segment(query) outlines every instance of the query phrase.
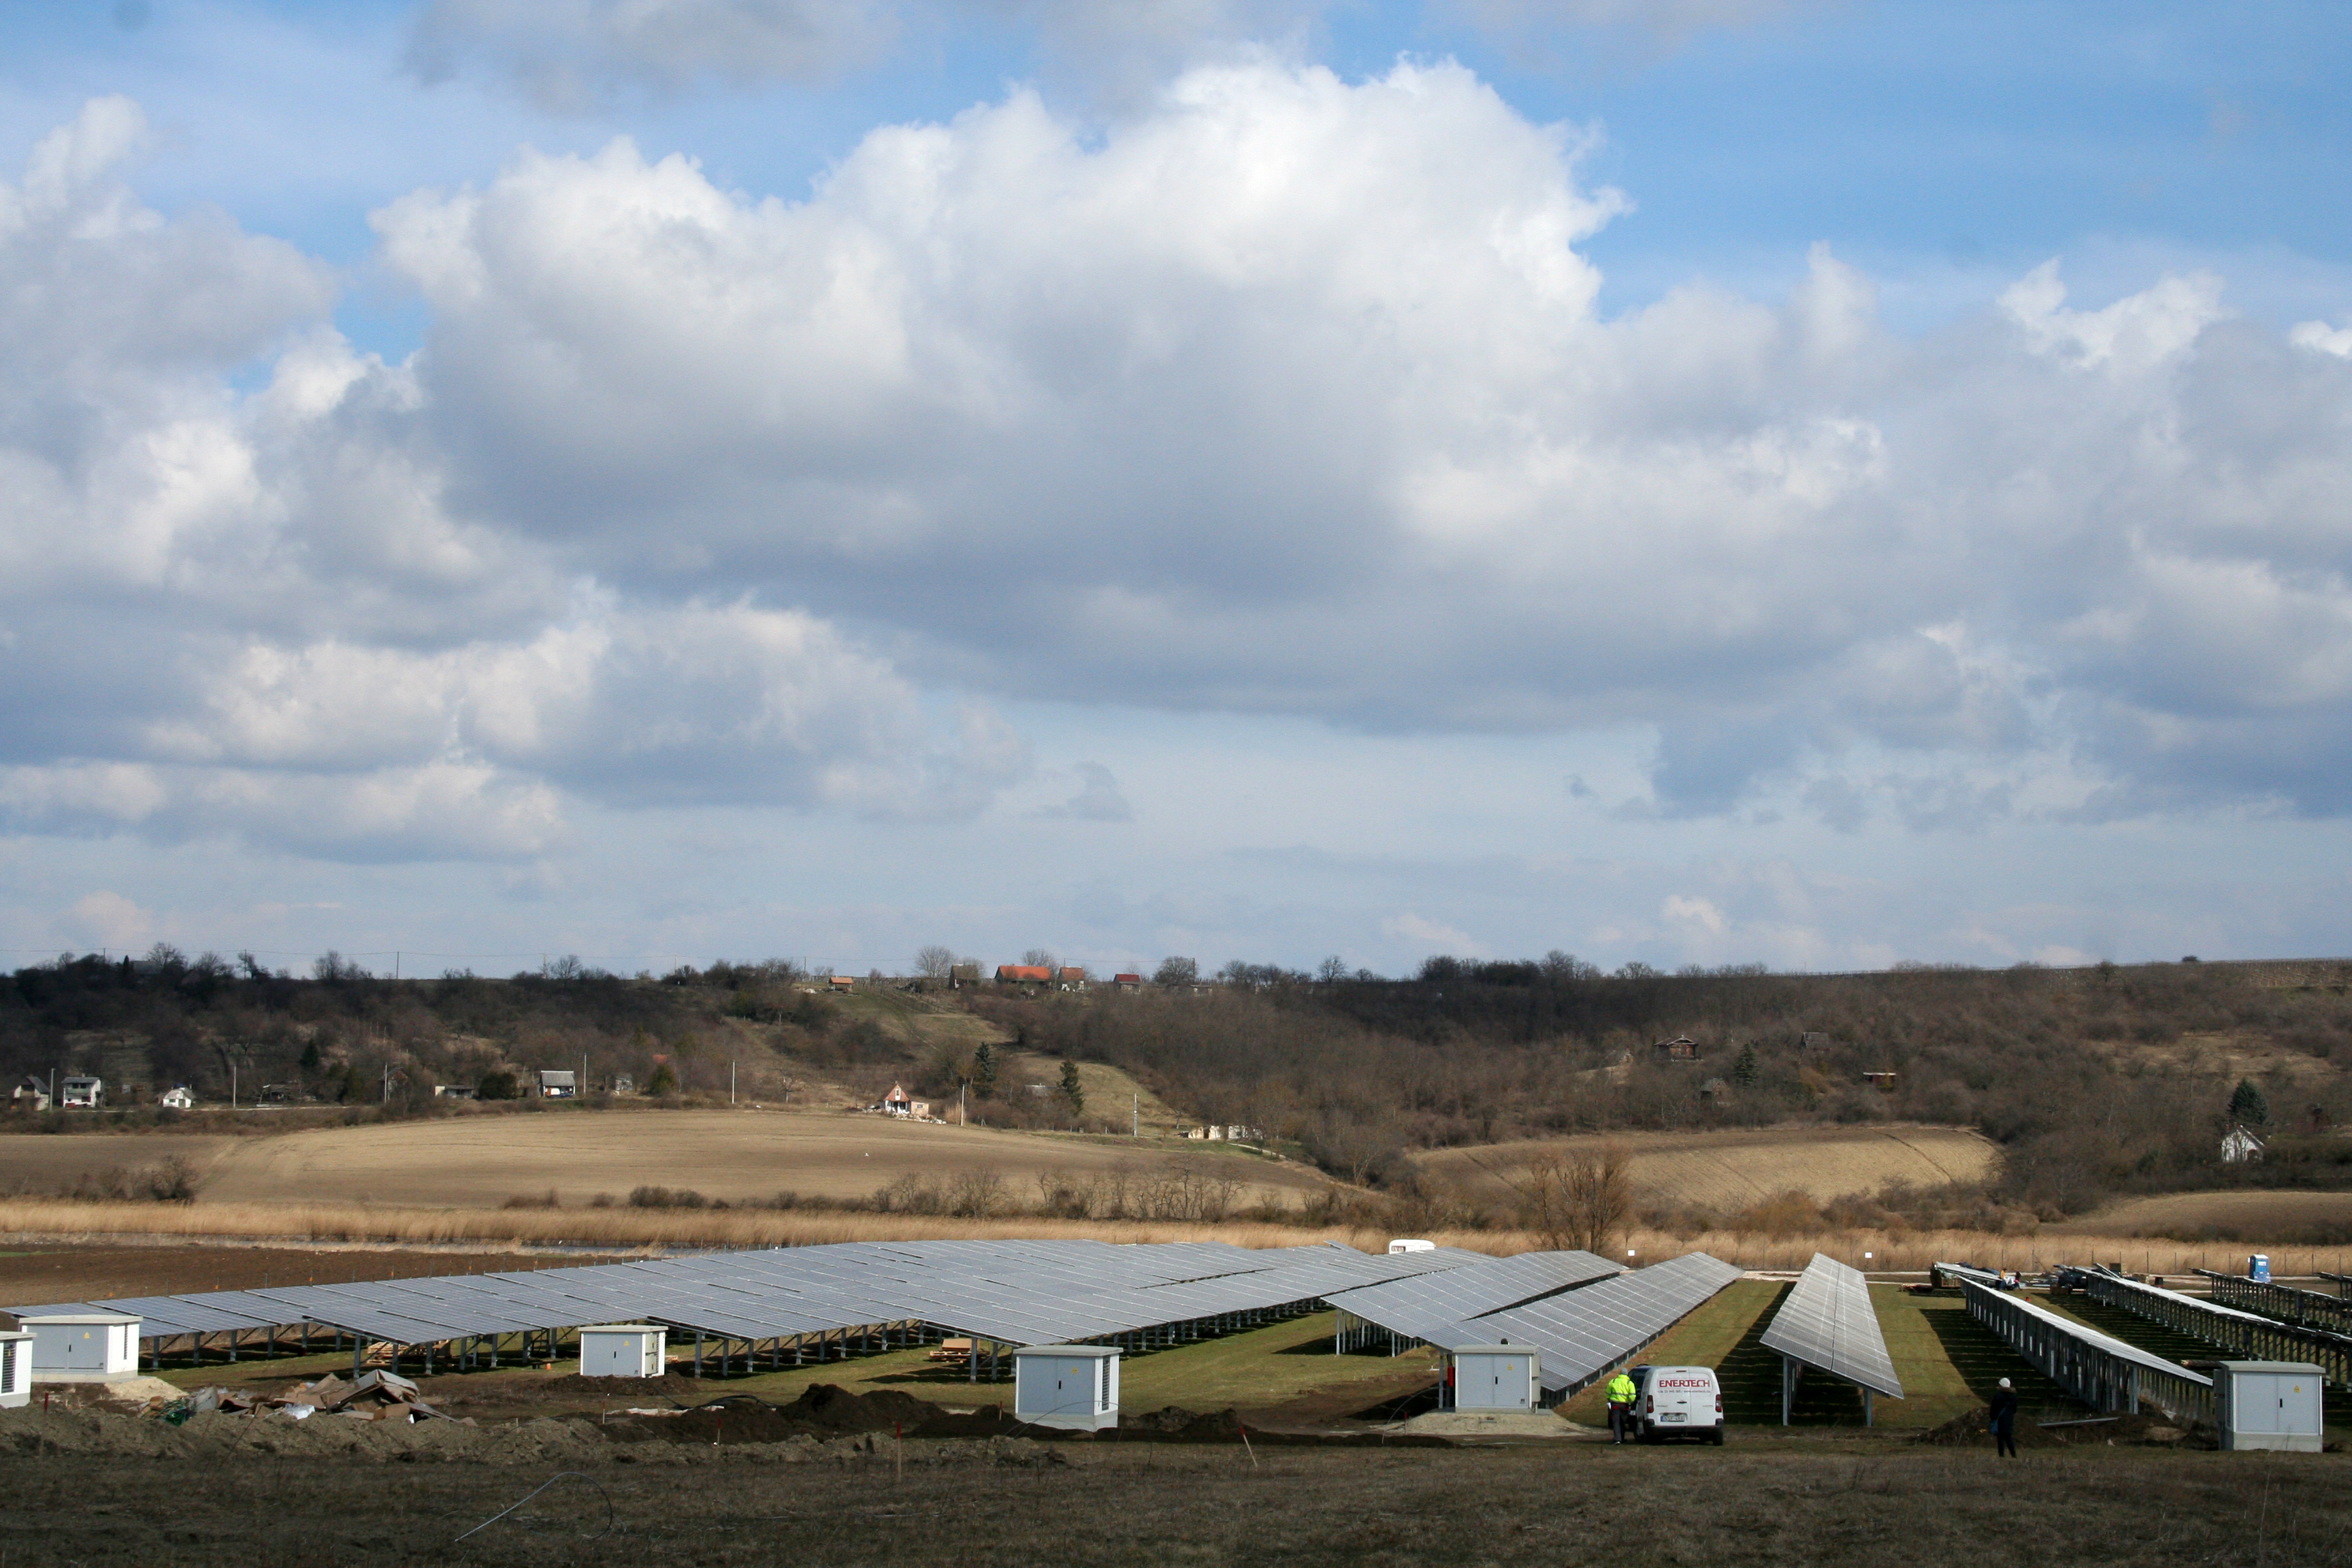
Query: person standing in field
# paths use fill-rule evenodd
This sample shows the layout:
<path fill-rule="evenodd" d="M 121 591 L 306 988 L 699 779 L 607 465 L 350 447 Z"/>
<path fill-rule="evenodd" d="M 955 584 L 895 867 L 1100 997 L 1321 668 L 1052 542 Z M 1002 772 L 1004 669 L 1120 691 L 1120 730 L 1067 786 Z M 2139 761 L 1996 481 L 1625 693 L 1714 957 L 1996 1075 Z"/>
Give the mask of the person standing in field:
<path fill-rule="evenodd" d="M 2014 1433 L 2018 1400 L 2010 1379 L 2000 1378 L 1990 1405 L 1989 1426 L 1996 1440 L 1997 1457 L 2018 1457 Z"/>
<path fill-rule="evenodd" d="M 1621 1369 L 1612 1379 L 1607 1386 L 1607 1404 L 1612 1443 L 1621 1445 L 1625 1442 L 1637 1396 L 1637 1388 L 1633 1380 Z"/>

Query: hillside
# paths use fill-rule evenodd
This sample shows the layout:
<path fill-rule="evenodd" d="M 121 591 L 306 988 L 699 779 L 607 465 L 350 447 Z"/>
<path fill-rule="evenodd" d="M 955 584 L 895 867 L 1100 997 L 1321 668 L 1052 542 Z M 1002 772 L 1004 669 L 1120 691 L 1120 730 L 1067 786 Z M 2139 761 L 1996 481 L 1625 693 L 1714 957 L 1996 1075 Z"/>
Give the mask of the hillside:
<path fill-rule="evenodd" d="M 47 1117 L 47 1130 L 174 1123 L 140 1100 L 177 1081 L 218 1102 L 229 1085 L 275 1084 L 355 1123 L 430 1113 L 433 1084 L 487 1085 L 543 1067 L 588 1068 L 592 1107 L 717 1108 L 729 1100 L 814 1110 L 870 1102 L 895 1082 L 946 1106 L 964 1089 L 971 1119 L 1000 1130 L 1116 1134 L 1216 1122 L 1259 1127 L 1285 1151 L 1343 1182 L 1411 1195 L 1449 1151 L 1632 1131 L 1675 1138 L 1798 1127 L 1822 1130 L 1821 1151 L 1790 1168 L 1786 1186 L 1818 1199 L 1854 1181 L 1829 1130 L 1921 1126 L 1973 1130 L 1999 1160 L 1970 1159 L 1956 1180 L 2003 1212 L 2053 1222 L 2134 1196 L 2255 1186 L 2352 1189 L 2352 1160 L 2333 1130 L 2352 1120 L 2352 968 L 2342 964 L 2168 964 L 2073 971 L 1933 969 L 1852 975 L 1601 973 L 1559 955 L 1536 964 L 1433 961 L 1413 980 L 1336 979 L 1237 964 L 1213 984 L 1129 994 L 948 993 L 892 982 L 823 995 L 789 964 L 730 965 L 631 980 L 559 964 L 537 974 L 389 982 L 333 963 L 309 980 L 164 952 L 144 964 L 75 960 L 19 971 L 0 986 L 0 1058 L 8 1071 L 100 1070 L 135 1108 L 119 1117 Z M 2320 1129 L 2292 1159 L 2224 1168 L 2217 1153 L 2241 1082 L 2257 1093 L 2267 1131 Z M 1923 1189 L 1937 1184 L 1934 1162 L 1887 1170 Z M 1686 1036 L 1690 1059 L 1665 1059 L 1653 1043 Z M 1063 1064 L 1075 1065 L 1082 1102 L 1059 1093 Z M 661 1096 L 605 1094 L 618 1076 Z M 1729 1176 L 1709 1209 L 1748 1188 Z M 226 1131 L 200 1116 L 177 1131 Z"/>

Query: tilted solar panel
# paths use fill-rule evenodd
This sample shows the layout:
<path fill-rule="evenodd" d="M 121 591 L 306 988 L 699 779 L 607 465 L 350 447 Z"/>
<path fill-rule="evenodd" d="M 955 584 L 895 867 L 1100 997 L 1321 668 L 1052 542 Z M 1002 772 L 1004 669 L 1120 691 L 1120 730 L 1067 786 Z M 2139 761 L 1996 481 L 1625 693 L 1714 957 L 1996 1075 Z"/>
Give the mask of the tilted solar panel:
<path fill-rule="evenodd" d="M 1434 1340 L 1441 1343 L 1529 1343 L 1541 1351 L 1541 1381 L 1548 1391 L 1573 1388 L 1629 1356 L 1739 1277 L 1742 1269 L 1701 1252 L 1693 1254 L 1457 1325 L 1454 1334 Z"/>
<path fill-rule="evenodd" d="M 1896 1399 L 1904 1397 L 1864 1275 L 1848 1266 L 1817 1252 L 1761 1335 L 1761 1343 L 1782 1355 Z"/>

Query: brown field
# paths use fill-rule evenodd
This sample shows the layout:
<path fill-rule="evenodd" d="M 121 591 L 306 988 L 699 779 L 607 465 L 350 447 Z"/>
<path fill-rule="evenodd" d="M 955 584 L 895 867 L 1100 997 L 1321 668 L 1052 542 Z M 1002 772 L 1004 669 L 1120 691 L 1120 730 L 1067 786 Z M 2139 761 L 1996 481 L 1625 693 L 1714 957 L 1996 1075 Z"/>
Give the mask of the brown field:
<path fill-rule="evenodd" d="M 565 1205 L 582 1205 L 600 1193 L 622 1198 L 639 1184 L 687 1188 L 731 1203 L 767 1200 L 782 1191 L 827 1199 L 864 1198 L 900 1176 L 996 1172 L 1015 1203 L 1034 1199 L 1038 1174 L 1106 1178 L 1122 1168 L 1139 1174 L 1184 1169 L 1237 1179 L 1239 1203 L 1293 1202 L 1328 1184 L 1310 1168 L 1218 1148 L 926 1124 L 848 1113 L 698 1110 L 565 1111 L 539 1114 L 483 1115 L 304 1131 L 252 1138 L 0 1135 L 0 1187 L 68 1185 L 77 1174 L 183 1155 L 198 1167 L 204 1197 L 213 1203 L 494 1206 L 511 1197 L 554 1193 Z"/>
<path fill-rule="evenodd" d="M 1344 1450 L 1275 1447 L 890 1442 L 816 1460 L 788 1446 L 614 1445 L 583 1460 L 530 1458 L 528 1440 L 504 1462 L 451 1463 L 425 1449 L 412 1464 L 300 1451 L 173 1457 L 72 1451 L 90 1443 L 67 1417 L 65 1447 L 43 1456 L 34 1422 L 13 1411 L 0 1430 L 28 1442 L 9 1462 L 13 1508 L 0 1514 L 0 1553 L 13 1563 L 286 1565 L 445 1561 L 562 1565 L 614 1561 L 744 1564 L 1304 1564 L 1344 1568 L 1518 1562 L 1567 1564 L 1722 1563 L 1754 1568 L 1996 1561 L 2029 1568 L 2155 1568 L 2336 1562 L 2352 1524 L 2352 1466 L 2337 1455 L 2209 1454 L 2097 1446 L 2000 1463 L 1981 1452 L 1853 1435 L 1657 1449 L 1556 1442 L 1534 1447 Z M 456 1538 L 545 1484 L 551 1489 L 453 1550 Z"/>
<path fill-rule="evenodd" d="M 26 1241 L 165 1238 L 242 1239 L 333 1245 L 591 1247 L 614 1249 L 808 1245 L 890 1239 L 1087 1238 L 1127 1243 L 1219 1240 L 1244 1247 L 1290 1247 L 1337 1241 L 1372 1252 L 1383 1249 L 1391 1232 L 1365 1226 L 1006 1218 L 986 1220 L 850 1212 L 646 1209 L 497 1209 L 283 1203 L 184 1205 L 0 1198 L 0 1237 Z M 1717 1231 L 1685 1237 L 1638 1227 L 1621 1240 L 1644 1264 L 1698 1249 L 1758 1270 L 1797 1270 L 1818 1250 L 1876 1272 L 1924 1270 L 1935 1261 L 1969 1261 L 1987 1267 L 2032 1270 L 2064 1262 L 2110 1261 L 2138 1272 L 2180 1273 L 2227 1263 L 2248 1246 L 2270 1252 L 2279 1274 L 2337 1268 L 2338 1250 L 2274 1243 L 2201 1245 L 2102 1233 L 2005 1237 L 1958 1231 L 1852 1231 L 1772 1237 Z M 1542 1241 L 1528 1231 L 1424 1231 L 1439 1243 L 1504 1257 L 1537 1248 Z"/>
<path fill-rule="evenodd" d="M 1907 1124 L 1849 1127 L 1786 1127 L 1679 1133 L 1625 1133 L 1443 1150 L 1416 1157 L 1423 1171 L 1490 1202 L 1510 1198 L 1511 1184 L 1538 1155 L 1616 1145 L 1629 1150 L 1631 1180 L 1643 1200 L 1736 1213 L 1780 1193 L 1796 1189 L 1819 1202 L 1872 1191 L 1897 1179 L 1920 1188 L 1981 1180 L 1991 1174 L 2000 1156 L 1995 1146 L 1972 1129 Z"/>
<path fill-rule="evenodd" d="M 2134 1237 L 2228 1239 L 2299 1238 L 2317 1231 L 2334 1232 L 2352 1242 L 2352 1194 L 2298 1191 L 2223 1191 L 2172 1194 L 2125 1201 L 2086 1217 L 2043 1226 L 2043 1234 L 2065 1235 L 2084 1231 Z"/>

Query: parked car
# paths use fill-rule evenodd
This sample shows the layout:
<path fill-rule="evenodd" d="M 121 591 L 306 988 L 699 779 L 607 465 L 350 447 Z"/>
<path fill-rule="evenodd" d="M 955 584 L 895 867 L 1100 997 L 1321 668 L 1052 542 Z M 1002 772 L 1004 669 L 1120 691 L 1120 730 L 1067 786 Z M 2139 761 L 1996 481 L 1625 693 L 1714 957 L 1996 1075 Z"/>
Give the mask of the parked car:
<path fill-rule="evenodd" d="M 1714 1369 L 1703 1366 L 1643 1366 L 1632 1367 L 1629 1373 L 1636 1384 L 1635 1434 L 1639 1442 L 1653 1443 L 1676 1438 L 1690 1438 L 1720 1446 L 1724 1440 L 1724 1411 L 1721 1389 Z"/>

